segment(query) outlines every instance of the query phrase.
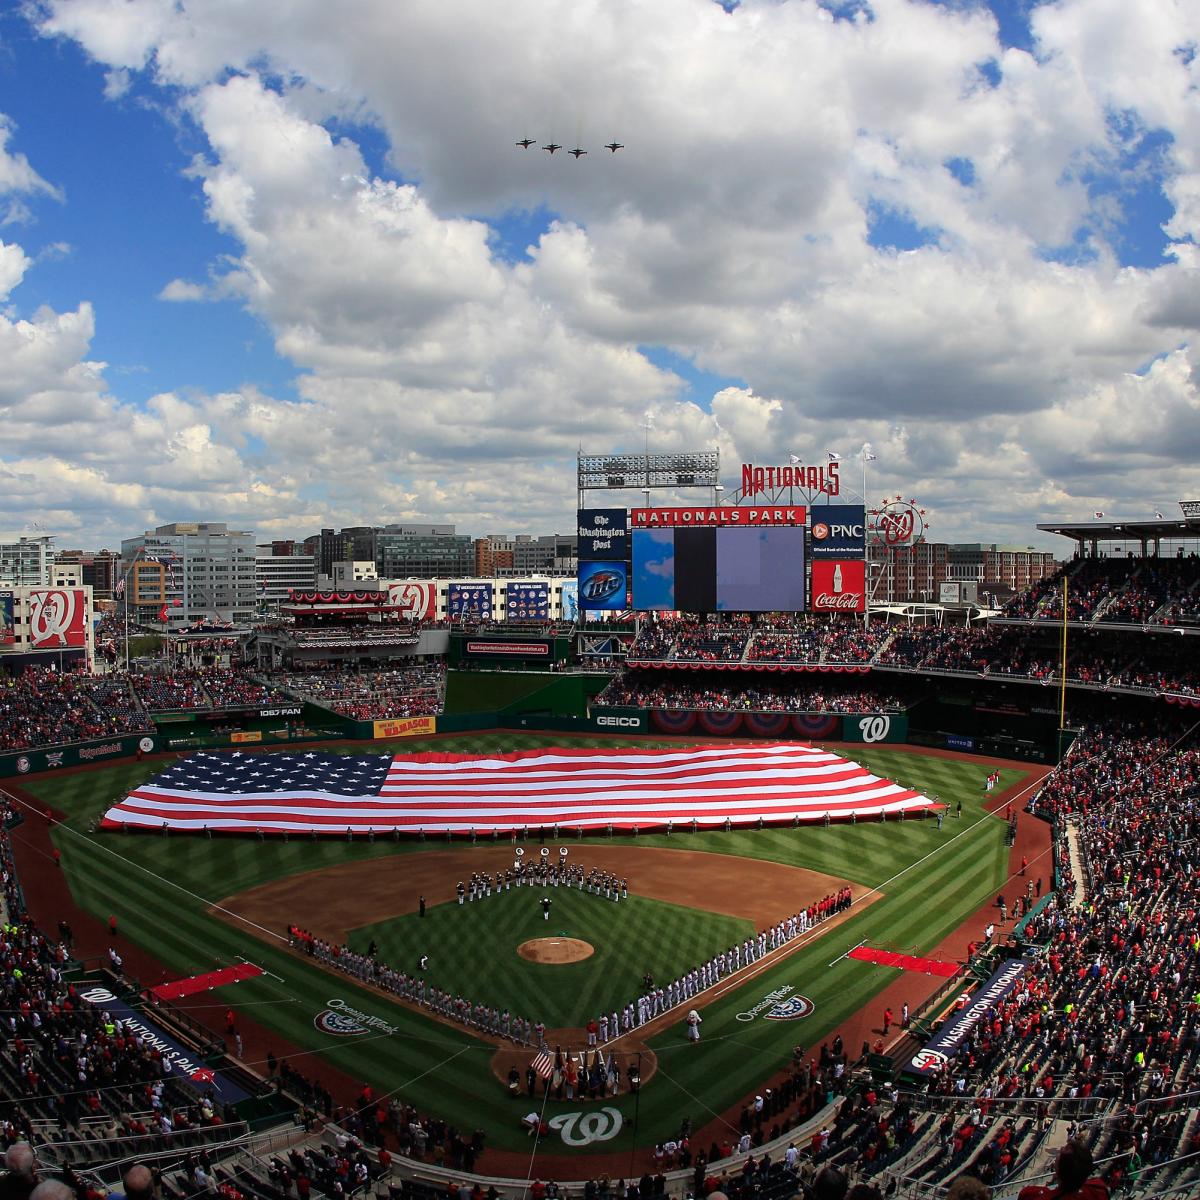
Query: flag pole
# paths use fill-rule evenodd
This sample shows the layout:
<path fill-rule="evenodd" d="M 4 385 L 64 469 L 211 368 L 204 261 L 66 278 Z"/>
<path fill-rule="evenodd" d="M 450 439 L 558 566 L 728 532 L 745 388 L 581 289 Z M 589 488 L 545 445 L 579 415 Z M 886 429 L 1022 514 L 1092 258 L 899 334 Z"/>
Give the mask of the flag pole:
<path fill-rule="evenodd" d="M 861 450 L 863 481 L 864 531 L 864 632 L 869 626 L 871 606 L 870 565 L 870 543 L 867 534 L 868 513 L 867 484 L 867 467 L 868 459 L 867 446 L 865 444 Z"/>
<path fill-rule="evenodd" d="M 1060 732 L 1065 728 L 1066 681 L 1067 677 L 1067 636 L 1068 580 L 1064 573 L 1062 595 L 1061 655 L 1060 704 Z"/>

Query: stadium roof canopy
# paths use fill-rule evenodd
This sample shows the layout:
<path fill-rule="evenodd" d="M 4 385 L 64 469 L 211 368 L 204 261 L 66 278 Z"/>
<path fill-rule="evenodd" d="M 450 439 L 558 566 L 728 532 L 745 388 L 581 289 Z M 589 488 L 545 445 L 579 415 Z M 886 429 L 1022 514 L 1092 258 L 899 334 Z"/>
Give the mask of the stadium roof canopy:
<path fill-rule="evenodd" d="M 1093 520 L 1085 522 L 1061 523 L 1040 523 L 1036 526 L 1038 530 L 1062 535 L 1081 543 L 1139 541 L 1148 542 L 1200 538 L 1200 510 L 1194 514 L 1178 519 L 1165 519 L 1122 521 Z"/>

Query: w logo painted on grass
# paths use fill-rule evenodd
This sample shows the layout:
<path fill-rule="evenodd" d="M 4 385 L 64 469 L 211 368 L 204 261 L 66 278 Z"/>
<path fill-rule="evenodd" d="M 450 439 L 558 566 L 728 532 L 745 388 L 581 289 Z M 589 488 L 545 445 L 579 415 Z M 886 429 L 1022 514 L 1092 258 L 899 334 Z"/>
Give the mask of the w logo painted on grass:
<path fill-rule="evenodd" d="M 561 1114 L 549 1119 L 548 1126 L 559 1131 L 564 1143 L 569 1146 L 583 1146 L 615 1138 L 622 1128 L 622 1115 L 616 1108 L 606 1106 L 600 1110 L 583 1113 L 577 1112 Z"/>

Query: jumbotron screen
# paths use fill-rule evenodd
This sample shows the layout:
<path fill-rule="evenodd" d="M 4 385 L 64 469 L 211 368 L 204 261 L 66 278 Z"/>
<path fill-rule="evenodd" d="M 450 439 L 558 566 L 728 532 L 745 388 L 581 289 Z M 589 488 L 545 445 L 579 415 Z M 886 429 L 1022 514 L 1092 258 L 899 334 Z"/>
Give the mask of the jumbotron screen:
<path fill-rule="evenodd" d="M 681 527 L 633 530 L 632 549 L 632 604 L 637 610 L 676 610 L 686 612 L 715 612 L 802 611 L 805 607 L 805 528 L 773 526 L 769 527 Z"/>

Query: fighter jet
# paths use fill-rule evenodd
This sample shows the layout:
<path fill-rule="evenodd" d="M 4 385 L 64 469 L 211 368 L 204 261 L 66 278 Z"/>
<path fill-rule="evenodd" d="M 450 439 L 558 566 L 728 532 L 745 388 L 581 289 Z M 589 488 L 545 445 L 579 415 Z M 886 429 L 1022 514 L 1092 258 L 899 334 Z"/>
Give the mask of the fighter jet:
<path fill-rule="evenodd" d="M 516 142 L 515 145 L 522 147 L 523 149 L 527 149 L 534 144 L 535 144 L 534 139 L 524 138 Z"/>
<path fill-rule="evenodd" d="M 587 153 L 587 151 L 579 148 L 575 148 L 567 152 L 577 159 Z"/>
<path fill-rule="evenodd" d="M 552 142 L 542 147 L 542 148 L 552 154 L 557 150 L 562 148 L 560 144 L 556 144 Z"/>
<path fill-rule="evenodd" d="M 605 148 L 610 150 L 610 152 L 615 153 L 618 149 L 624 148 L 623 144 L 615 142 L 605 144 Z"/>

